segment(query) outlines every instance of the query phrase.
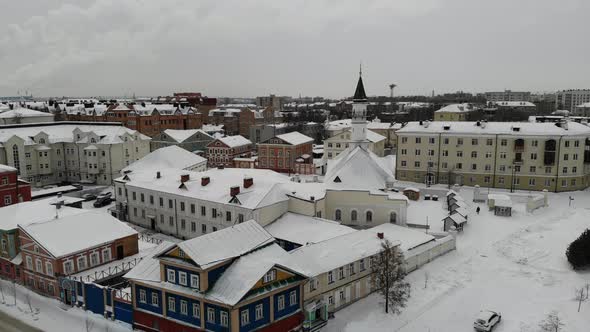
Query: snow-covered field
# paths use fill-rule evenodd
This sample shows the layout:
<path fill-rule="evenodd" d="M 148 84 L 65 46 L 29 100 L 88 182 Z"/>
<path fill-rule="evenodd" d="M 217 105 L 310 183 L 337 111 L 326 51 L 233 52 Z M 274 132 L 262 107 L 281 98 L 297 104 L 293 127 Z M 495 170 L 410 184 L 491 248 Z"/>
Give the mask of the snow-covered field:
<path fill-rule="evenodd" d="M 326 331 L 471 331 L 475 315 L 482 309 L 500 311 L 504 317 L 495 331 L 539 331 L 538 325 L 550 311 L 557 310 L 565 322 L 564 331 L 590 331 L 590 301 L 582 305 L 581 312 L 577 312 L 577 303 L 574 299 L 574 289 L 590 282 L 590 271 L 574 272 L 567 263 L 565 252 L 568 244 L 580 235 L 582 231 L 590 226 L 590 204 L 590 192 L 549 194 L 549 207 L 527 213 L 523 204 L 515 204 L 513 217 L 497 217 L 488 211 L 484 203 L 480 203 L 481 212 L 478 216 L 473 211 L 463 233 L 457 234 L 457 250 L 437 259 L 409 275 L 408 279 L 412 285 L 412 296 L 402 314 L 398 316 L 384 313 L 380 298 L 374 294 L 336 313 L 335 318 L 329 322 Z M 425 223 L 427 215 L 432 228 L 439 231 L 442 226 L 440 219 L 445 213 L 440 202 L 422 202 L 411 202 L 408 214 L 408 222 Z M 469 203 L 472 199 L 472 189 L 464 188 L 460 193 Z M 575 199 L 569 208 L 569 195 Z M 477 203 L 472 203 L 471 210 L 475 209 Z"/>

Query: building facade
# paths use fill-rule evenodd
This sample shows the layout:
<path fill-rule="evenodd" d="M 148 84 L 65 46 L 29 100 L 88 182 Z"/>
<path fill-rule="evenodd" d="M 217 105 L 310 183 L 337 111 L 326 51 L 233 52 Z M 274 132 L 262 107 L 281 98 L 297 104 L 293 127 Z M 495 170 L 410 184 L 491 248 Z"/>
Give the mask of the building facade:
<path fill-rule="evenodd" d="M 31 200 L 31 188 L 30 184 L 18 178 L 18 172 L 16 168 L 0 164 L 0 208 L 6 206 L 22 202 Z"/>
<path fill-rule="evenodd" d="M 572 113 L 575 111 L 576 107 L 582 104 L 590 102 L 590 89 L 571 89 L 557 92 L 556 97 L 555 104 L 557 110 L 566 110 Z"/>
<path fill-rule="evenodd" d="M 93 124 L 79 123 L 57 122 L 49 124 L 16 125 L 3 127 L 0 136 L 0 164 L 9 165 L 17 169 L 19 176 L 36 187 L 67 182 L 78 182 L 108 185 L 116 178 L 120 176 L 120 171 L 125 167 L 148 154 L 150 150 L 149 143 L 150 139 L 136 131 L 118 125 L 97 123 Z"/>
<path fill-rule="evenodd" d="M 206 150 L 206 146 L 215 138 L 200 129 L 175 130 L 171 129 L 167 129 L 153 137 L 150 144 L 152 152 L 157 149 L 173 145 L 180 147 L 190 152 L 200 151 L 204 153 Z"/>
<path fill-rule="evenodd" d="M 273 170 L 277 172 L 288 173 L 298 173 L 302 168 L 296 164 L 302 164 L 306 162 L 310 165 L 309 170 L 304 174 L 312 174 L 314 170 L 312 160 L 312 147 L 313 139 L 298 132 L 293 132 L 285 134 L 278 135 L 263 142 L 257 145 L 258 155 L 258 167 L 260 168 Z"/>
<path fill-rule="evenodd" d="M 531 92 L 522 92 L 506 90 L 502 92 L 485 92 L 486 101 L 490 102 L 513 101 L 530 101 L 531 97 Z"/>
<path fill-rule="evenodd" d="M 347 129 L 324 140 L 324 158 L 328 160 L 336 158 L 342 152 L 351 146 L 352 140 L 352 129 Z M 367 130 L 366 137 L 368 141 L 368 149 L 380 157 L 384 156 L 385 146 L 387 141 L 386 137 L 379 134 L 371 130 Z"/>
<path fill-rule="evenodd" d="M 251 141 L 240 135 L 233 136 L 228 136 L 216 139 L 207 144 L 207 150 L 206 155 L 208 162 L 208 167 L 217 167 L 221 166 L 226 167 L 232 167 L 234 163 L 233 160 L 238 157 L 251 157 L 253 150 L 253 145 Z"/>
<path fill-rule="evenodd" d="M 582 124 L 563 121 L 558 123 L 546 123 L 472 122 L 454 123 L 442 122 L 424 123 L 412 122 L 398 132 L 400 152 L 396 162 L 396 179 L 431 184 L 438 183 L 525 190 L 539 190 L 562 191 L 581 190 L 588 186 L 590 155 L 590 128 Z"/>

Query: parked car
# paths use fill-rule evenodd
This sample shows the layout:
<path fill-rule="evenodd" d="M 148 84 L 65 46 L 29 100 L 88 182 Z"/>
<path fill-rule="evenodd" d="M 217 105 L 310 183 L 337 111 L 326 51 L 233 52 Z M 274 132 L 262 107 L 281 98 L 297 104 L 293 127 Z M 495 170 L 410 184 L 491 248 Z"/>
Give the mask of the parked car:
<path fill-rule="evenodd" d="M 82 194 L 82 198 L 85 200 L 83 201 L 91 201 L 97 199 L 97 196 L 93 194 L 85 194 L 83 196 Z"/>
<path fill-rule="evenodd" d="M 482 310 L 477 316 L 475 321 L 473 325 L 475 330 L 478 331 L 490 332 L 500 323 L 501 319 L 501 314 L 493 311 L 487 310 Z"/>
<path fill-rule="evenodd" d="M 108 192 L 98 195 L 98 196 L 96 200 L 93 204 L 94 207 L 97 208 L 105 206 L 111 203 L 113 199 L 112 198 L 112 193 Z"/>

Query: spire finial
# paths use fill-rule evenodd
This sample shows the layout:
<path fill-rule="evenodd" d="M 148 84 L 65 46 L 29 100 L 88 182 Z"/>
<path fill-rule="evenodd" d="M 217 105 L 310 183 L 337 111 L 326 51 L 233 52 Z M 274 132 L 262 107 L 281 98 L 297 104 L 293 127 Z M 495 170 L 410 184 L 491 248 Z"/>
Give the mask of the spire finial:
<path fill-rule="evenodd" d="M 362 60 L 359 64 L 359 77 L 363 76 L 362 75 Z"/>

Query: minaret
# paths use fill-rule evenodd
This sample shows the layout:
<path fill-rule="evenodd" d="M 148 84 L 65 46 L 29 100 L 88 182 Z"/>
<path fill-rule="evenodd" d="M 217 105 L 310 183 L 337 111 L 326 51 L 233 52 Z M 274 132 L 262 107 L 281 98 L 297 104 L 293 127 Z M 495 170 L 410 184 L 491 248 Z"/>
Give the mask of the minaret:
<path fill-rule="evenodd" d="M 352 133 L 351 137 L 353 146 L 361 146 L 368 147 L 368 142 L 366 138 L 366 130 L 367 124 L 366 115 L 368 102 L 363 83 L 362 78 L 362 68 L 359 72 L 359 77 L 357 85 L 353 99 L 352 114 L 352 119 L 351 123 Z"/>

